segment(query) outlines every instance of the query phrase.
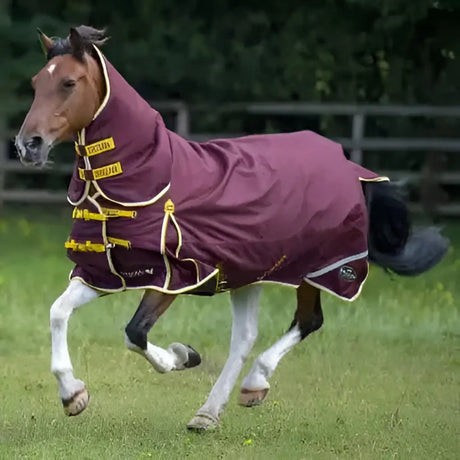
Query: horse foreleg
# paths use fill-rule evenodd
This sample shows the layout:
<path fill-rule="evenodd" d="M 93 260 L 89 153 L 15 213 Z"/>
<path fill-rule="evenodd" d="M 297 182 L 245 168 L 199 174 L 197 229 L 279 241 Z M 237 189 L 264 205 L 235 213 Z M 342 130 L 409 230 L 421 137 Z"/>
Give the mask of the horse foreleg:
<path fill-rule="evenodd" d="M 257 357 L 253 366 L 248 374 L 244 379 L 242 383 L 239 404 L 249 407 L 259 404 L 265 399 L 270 387 L 269 380 L 283 356 L 287 353 L 298 343 L 310 334 L 320 328 L 323 322 L 323 317 L 320 299 L 320 291 L 304 281 L 297 290 L 297 308 L 294 319 L 288 332 L 272 346 Z"/>
<path fill-rule="evenodd" d="M 140 304 L 135 314 L 128 324 L 125 330 L 125 343 L 129 349 L 138 353 L 145 357 L 150 364 L 160 373 L 165 373 L 174 370 L 181 370 L 199 365 L 201 361 L 200 355 L 190 346 L 179 343 L 174 343 L 169 346 L 168 349 L 164 349 L 147 341 L 147 334 L 155 323 L 171 304 L 176 296 L 161 293 L 151 290 L 146 291 Z"/>
<path fill-rule="evenodd" d="M 84 382 L 75 378 L 73 374 L 73 370 L 67 344 L 67 335 L 68 321 L 73 311 L 80 306 L 94 299 L 99 295 L 97 291 L 85 285 L 78 280 L 72 280 L 65 292 L 53 303 L 50 312 L 50 322 L 52 349 L 51 370 L 57 379 L 59 388 L 59 394 L 64 407 L 65 413 L 70 416 L 77 415 L 86 408 L 89 400 L 89 395 L 86 389 Z"/>
<path fill-rule="evenodd" d="M 219 421 L 219 416 L 226 404 L 228 400 L 237 378 L 250 351 L 257 337 L 257 329 L 259 302 L 261 286 L 249 286 L 231 292 L 231 297 L 233 317 L 233 323 L 229 356 L 221 373 L 211 391 L 206 402 L 197 412 L 195 416 L 189 423 L 187 428 L 200 431 L 216 427 Z"/>

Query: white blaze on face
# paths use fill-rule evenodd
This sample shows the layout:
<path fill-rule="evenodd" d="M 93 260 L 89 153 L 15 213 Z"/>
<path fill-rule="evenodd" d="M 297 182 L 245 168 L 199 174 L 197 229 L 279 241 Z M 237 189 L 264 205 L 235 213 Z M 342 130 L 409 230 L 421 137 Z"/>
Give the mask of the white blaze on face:
<path fill-rule="evenodd" d="M 47 70 L 51 76 L 52 76 L 54 69 L 55 71 L 56 64 L 51 64 L 47 69 Z"/>

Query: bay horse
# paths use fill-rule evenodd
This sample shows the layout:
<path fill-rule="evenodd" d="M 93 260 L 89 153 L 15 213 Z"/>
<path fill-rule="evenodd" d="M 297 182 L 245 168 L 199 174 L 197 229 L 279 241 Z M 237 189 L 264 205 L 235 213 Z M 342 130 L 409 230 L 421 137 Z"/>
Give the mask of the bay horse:
<path fill-rule="evenodd" d="M 68 192 L 68 201 L 74 206 L 72 231 L 66 245 L 68 256 L 75 264 L 67 290 L 51 305 L 50 318 L 52 350 L 51 369 L 58 381 L 59 393 L 66 415 L 79 415 L 88 405 L 89 395 L 84 382 L 74 377 L 67 341 L 67 324 L 72 311 L 100 296 L 135 288 L 145 291 L 139 307 L 125 329 L 126 347 L 144 357 L 159 373 L 182 370 L 200 365 L 200 354 L 190 346 L 175 342 L 166 349 L 147 341 L 147 333 L 179 294 L 210 295 L 230 291 L 233 319 L 229 356 L 209 396 L 187 426 L 194 431 L 215 428 L 257 335 L 258 307 L 262 285 L 270 281 L 295 287 L 298 305 L 291 325 L 282 337 L 258 357 L 242 383 L 239 402 L 245 407 L 262 403 L 269 389 L 269 380 L 283 356 L 295 345 L 322 326 L 321 289 L 351 302 L 358 296 L 368 273 L 368 261 L 402 275 L 417 275 L 436 265 L 447 251 L 448 242 L 436 228 L 413 229 L 397 186 L 345 158 L 341 145 L 310 131 L 215 140 L 203 143 L 189 141 L 166 129 L 161 116 L 122 77 L 99 50 L 106 40 L 105 31 L 85 26 L 71 28 L 68 38 L 51 39 L 39 30 L 39 37 L 47 58 L 46 64 L 32 79 L 35 97 L 14 143 L 22 163 L 40 168 L 47 163 L 49 151 L 62 141 L 75 141 L 75 165 Z"/>

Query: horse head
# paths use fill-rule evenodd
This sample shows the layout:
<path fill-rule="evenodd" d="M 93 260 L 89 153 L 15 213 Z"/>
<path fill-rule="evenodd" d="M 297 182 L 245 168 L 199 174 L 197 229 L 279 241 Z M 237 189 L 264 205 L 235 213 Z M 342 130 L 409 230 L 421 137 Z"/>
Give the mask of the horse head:
<path fill-rule="evenodd" d="M 39 30 L 39 38 L 47 58 L 47 64 L 30 80 L 34 91 L 34 100 L 14 141 L 22 164 L 42 167 L 47 163 L 50 150 L 56 145 L 64 141 L 74 139 L 77 132 L 84 128 L 91 122 L 101 103 L 105 92 L 105 84 L 97 61 L 94 57 L 94 45 L 101 46 L 106 40 L 104 31 L 85 26 L 71 28 L 68 38 L 62 39 L 52 39 Z"/>

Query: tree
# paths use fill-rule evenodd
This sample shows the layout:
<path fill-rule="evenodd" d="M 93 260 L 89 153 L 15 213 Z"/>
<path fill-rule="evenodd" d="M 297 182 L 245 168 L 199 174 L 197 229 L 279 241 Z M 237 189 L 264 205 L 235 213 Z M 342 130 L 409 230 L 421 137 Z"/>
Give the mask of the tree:
<path fill-rule="evenodd" d="M 275 0 L 263 2 L 235 0 L 231 2 L 189 1 L 179 5 L 168 0 L 142 0 L 102 2 L 58 0 L 44 4 L 35 0 L 10 0 L 4 4 L 0 20 L 0 38 L 4 48 L 1 81 L 2 106 L 14 111 L 22 106 L 12 102 L 12 95 L 23 95 L 32 71 L 43 62 L 35 40 L 35 26 L 39 26 L 50 35 L 67 35 L 69 26 L 85 23 L 100 27 L 106 25 L 112 38 L 105 52 L 114 64 L 143 95 L 150 99 L 178 98 L 195 103 L 220 103 L 246 100 L 379 102 L 386 103 L 448 103 L 457 98 L 458 67 L 459 51 L 455 49 L 459 11 L 454 0 L 419 0 L 415 2 L 400 0 L 385 0 L 378 2 L 359 0 L 292 1 L 287 5 Z"/>

